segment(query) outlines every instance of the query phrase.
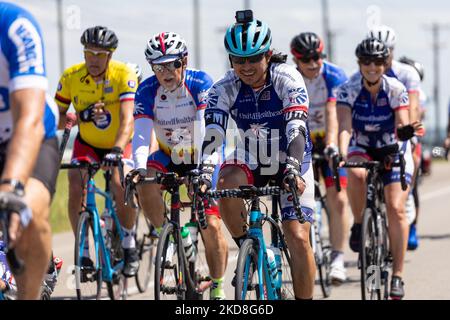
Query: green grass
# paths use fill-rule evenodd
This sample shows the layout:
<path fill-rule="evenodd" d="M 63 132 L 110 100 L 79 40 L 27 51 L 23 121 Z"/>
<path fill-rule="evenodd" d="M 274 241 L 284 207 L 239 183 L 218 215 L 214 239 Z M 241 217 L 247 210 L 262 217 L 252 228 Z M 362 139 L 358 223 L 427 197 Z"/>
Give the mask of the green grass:
<path fill-rule="evenodd" d="M 54 233 L 58 233 L 72 230 L 71 228 L 68 216 L 68 183 L 67 170 L 60 170 L 57 180 L 56 190 L 51 207 L 50 220 L 52 231 Z M 104 187 L 104 183 L 103 172 L 98 172 L 94 178 L 98 188 L 103 189 Z M 188 202 L 189 200 L 185 186 L 182 186 L 180 190 L 180 197 L 183 202 Z M 98 210 L 101 213 L 104 207 L 104 202 L 102 197 L 96 196 Z M 168 206 L 170 206 L 170 194 L 165 197 Z"/>
<path fill-rule="evenodd" d="M 56 191 L 52 203 L 50 215 L 50 221 L 53 234 L 54 233 L 58 233 L 72 230 L 71 229 L 68 214 L 68 183 L 67 170 L 60 170 L 57 180 Z M 95 181 L 98 188 L 104 188 L 104 180 L 102 172 L 98 172 L 95 177 Z M 102 201 L 102 198 L 97 196 L 97 205 L 100 212 L 104 209 L 104 201 Z"/>

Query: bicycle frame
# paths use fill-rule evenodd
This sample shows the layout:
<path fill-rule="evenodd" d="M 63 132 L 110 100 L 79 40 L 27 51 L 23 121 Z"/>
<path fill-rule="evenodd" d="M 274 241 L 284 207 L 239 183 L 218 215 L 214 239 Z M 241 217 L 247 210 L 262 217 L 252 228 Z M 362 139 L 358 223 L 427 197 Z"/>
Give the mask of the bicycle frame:
<path fill-rule="evenodd" d="M 269 300 L 277 300 L 281 299 L 277 292 L 276 284 L 273 280 L 271 274 L 271 267 L 270 267 L 267 255 L 267 248 L 264 239 L 262 227 L 262 221 L 271 218 L 265 216 L 260 210 L 259 199 L 252 200 L 252 205 L 249 217 L 249 224 L 248 237 L 255 239 L 258 243 L 258 262 L 257 267 L 258 277 L 263 280 L 263 273 L 266 285 L 266 290 L 264 290 L 262 282 L 259 282 L 259 286 L 260 300 L 265 300 L 264 293 L 266 293 Z M 247 273 L 250 261 L 247 261 L 246 266 L 246 271 Z M 243 286 L 248 286 L 245 281 Z M 246 276 L 246 280 L 248 279 L 248 273 Z"/>
<path fill-rule="evenodd" d="M 63 169 L 88 169 L 88 180 L 86 185 L 87 189 L 86 200 L 86 204 L 82 209 L 89 213 L 92 220 L 92 226 L 94 239 L 94 243 L 96 255 L 96 268 L 102 271 L 102 279 L 107 282 L 111 282 L 116 274 L 124 267 L 124 261 L 122 260 L 113 267 L 110 260 L 111 257 L 110 252 L 106 246 L 105 241 L 101 232 L 100 217 L 99 213 L 97 209 L 95 195 L 97 194 L 105 199 L 105 209 L 108 210 L 114 222 L 113 225 L 122 242 L 123 235 L 120 222 L 116 213 L 113 202 L 112 196 L 110 192 L 110 180 L 111 172 L 106 171 L 105 176 L 106 183 L 105 192 L 96 187 L 94 177 L 96 171 L 100 168 L 100 164 L 92 164 L 88 161 L 75 164 L 64 164 L 60 167 Z M 85 245 L 86 235 L 86 226 L 82 232 L 81 250 Z M 77 273 L 82 272 L 77 267 L 75 271 Z M 119 167 L 119 173 L 121 170 L 120 165 Z"/>
<path fill-rule="evenodd" d="M 109 211 L 114 222 L 113 225 L 122 242 L 123 235 L 118 217 L 114 208 L 112 197 L 109 190 L 109 179 L 106 179 L 106 185 L 105 192 L 96 187 L 95 182 L 92 175 L 90 175 L 87 185 L 86 205 L 85 210 L 90 213 L 93 224 L 93 230 L 96 255 L 99 253 L 99 246 L 102 253 L 101 256 L 103 257 L 101 266 L 99 265 L 100 257 L 96 257 L 97 264 L 95 268 L 101 268 L 102 272 L 102 279 L 108 282 L 112 281 L 115 273 L 119 272 L 124 266 L 124 261 L 122 261 L 113 267 L 110 260 L 110 253 L 105 244 L 105 240 L 101 234 L 100 217 L 97 209 L 95 195 L 97 194 L 101 196 L 105 199 L 105 209 Z M 83 239 L 85 239 L 84 234 L 85 230 L 83 230 Z M 83 240 L 82 245 L 84 245 L 84 240 Z"/>

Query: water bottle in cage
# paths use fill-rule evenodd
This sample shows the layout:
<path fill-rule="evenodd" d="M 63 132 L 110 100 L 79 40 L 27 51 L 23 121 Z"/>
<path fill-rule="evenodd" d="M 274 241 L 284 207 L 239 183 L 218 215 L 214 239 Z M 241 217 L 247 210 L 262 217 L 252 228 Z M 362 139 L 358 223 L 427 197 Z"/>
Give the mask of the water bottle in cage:
<path fill-rule="evenodd" d="M 278 287 L 278 269 L 275 254 L 278 249 L 278 256 L 279 254 L 279 249 L 271 246 L 266 249 L 267 253 L 267 258 L 269 265 L 269 271 L 273 281 Z M 280 260 L 281 262 L 281 257 Z"/>
<path fill-rule="evenodd" d="M 181 232 L 182 241 L 186 256 L 187 260 L 190 262 L 194 262 L 195 260 L 195 249 L 189 230 L 187 227 L 182 227 Z"/>
<path fill-rule="evenodd" d="M 185 224 L 185 227 L 189 230 L 190 236 L 195 247 L 197 247 L 198 237 L 198 223 L 196 222 L 189 222 Z"/>
<path fill-rule="evenodd" d="M 318 229 L 318 230 L 320 234 L 322 222 L 322 206 L 321 201 L 316 201 L 315 216 L 314 218 L 316 222 L 316 225 Z"/>

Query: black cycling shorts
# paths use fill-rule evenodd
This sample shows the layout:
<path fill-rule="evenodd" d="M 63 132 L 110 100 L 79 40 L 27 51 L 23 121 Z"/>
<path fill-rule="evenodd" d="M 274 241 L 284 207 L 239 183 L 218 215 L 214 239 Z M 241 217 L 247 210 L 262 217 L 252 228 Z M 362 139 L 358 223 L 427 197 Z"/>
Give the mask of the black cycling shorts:
<path fill-rule="evenodd" d="M 58 148 L 58 142 L 56 137 L 50 139 L 44 140 L 39 151 L 35 166 L 31 176 L 32 177 L 42 182 L 49 192 L 52 199 L 55 192 L 56 182 L 59 170 L 60 164 L 60 160 Z M 0 172 L 3 172 L 4 167 L 6 158 L 6 153 L 8 144 L 7 142 L 0 145 Z"/>

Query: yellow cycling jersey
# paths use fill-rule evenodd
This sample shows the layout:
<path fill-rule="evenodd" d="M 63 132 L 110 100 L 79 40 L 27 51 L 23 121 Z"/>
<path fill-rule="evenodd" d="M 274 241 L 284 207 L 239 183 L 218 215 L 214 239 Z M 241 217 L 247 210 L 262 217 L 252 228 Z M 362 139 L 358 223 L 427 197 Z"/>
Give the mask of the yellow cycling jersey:
<path fill-rule="evenodd" d="M 104 109 L 106 112 L 102 118 L 96 121 L 86 122 L 79 121 L 79 131 L 82 139 L 88 144 L 97 148 L 108 149 L 113 148 L 120 123 L 120 106 L 122 101 L 134 101 L 136 91 L 138 86 L 137 77 L 134 71 L 129 68 L 126 64 L 112 59 L 110 62 L 103 81 L 96 83 L 89 74 L 85 63 L 81 63 L 73 66 L 65 70 L 59 82 L 55 98 L 57 103 L 61 108 L 68 109 L 71 102 L 78 113 L 86 109 L 90 106 L 100 101 L 105 104 Z"/>

